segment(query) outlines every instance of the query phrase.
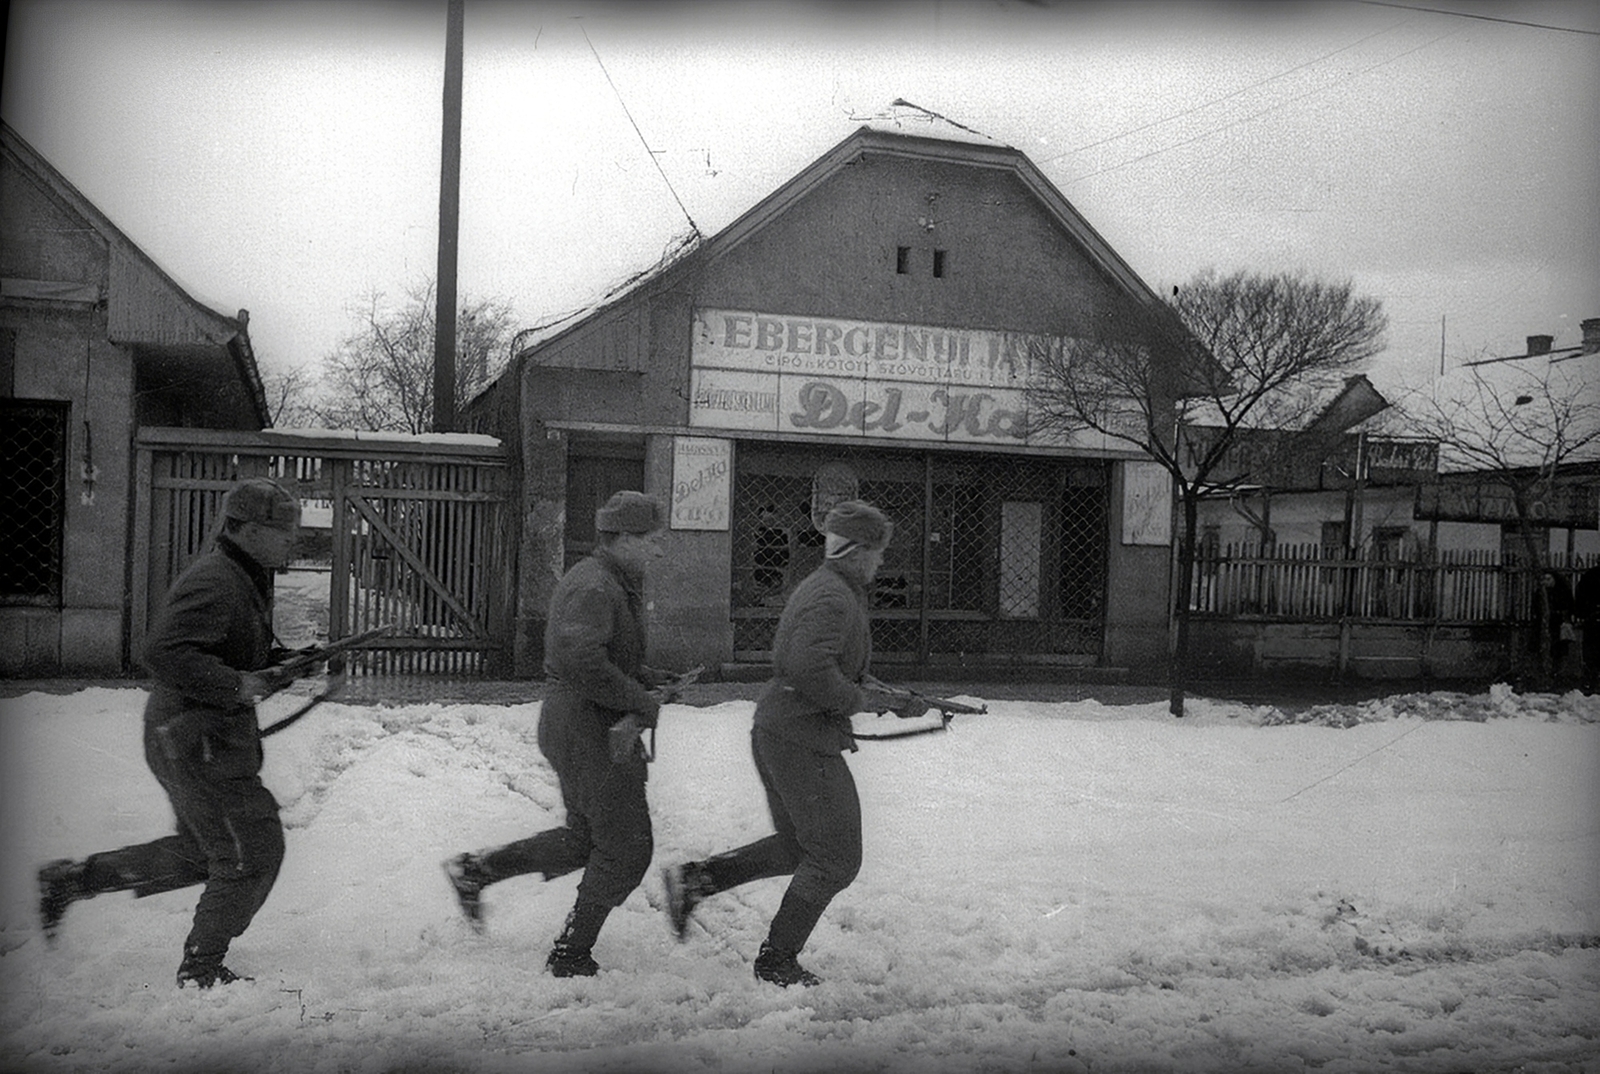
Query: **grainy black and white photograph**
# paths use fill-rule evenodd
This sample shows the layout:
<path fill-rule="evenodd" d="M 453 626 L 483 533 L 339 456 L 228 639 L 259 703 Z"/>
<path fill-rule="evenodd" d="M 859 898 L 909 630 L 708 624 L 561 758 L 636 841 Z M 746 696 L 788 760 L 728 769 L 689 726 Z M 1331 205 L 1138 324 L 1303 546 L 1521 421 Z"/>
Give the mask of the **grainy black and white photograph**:
<path fill-rule="evenodd" d="M 1600 7 L 1586 0 L 924 0 L 859 4 L 466 0 L 10 0 L 0 110 L 0 1065 L 25 1074 L 911 1074 L 1600 1074 Z"/>

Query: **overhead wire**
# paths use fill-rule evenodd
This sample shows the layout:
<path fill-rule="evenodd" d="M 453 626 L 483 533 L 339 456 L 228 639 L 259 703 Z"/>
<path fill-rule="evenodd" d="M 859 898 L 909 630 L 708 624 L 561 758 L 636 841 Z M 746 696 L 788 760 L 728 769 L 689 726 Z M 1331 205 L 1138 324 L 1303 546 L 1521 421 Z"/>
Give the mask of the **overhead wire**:
<path fill-rule="evenodd" d="M 1386 58 L 1325 85 L 1283 100 L 1233 122 L 1209 129 L 1194 136 L 1103 168 L 1066 179 L 1063 183 L 1074 183 L 1124 168 L 1173 150 L 1192 144 L 1247 123 L 1304 99 L 1317 95 L 1433 45 L 1461 31 L 1452 30 L 1405 51 Z"/>
<path fill-rule="evenodd" d="M 1040 160 L 1039 164 L 1048 164 L 1068 156 L 1102 146 L 1198 112 L 1308 68 L 1406 25 L 1407 19 L 1390 26 L 1300 64 L 1181 111 L 1167 115 L 1102 139 L 1072 148 L 1054 156 Z"/>
<path fill-rule="evenodd" d="M 657 155 L 650 147 L 610 75 L 581 22 L 579 28 L 600 69 L 640 142 L 690 226 L 694 238 L 701 238 L 702 234 L 692 216 L 688 211 L 661 165 Z"/>
<path fill-rule="evenodd" d="M 1355 2 L 1407 11 L 1450 16 L 1552 31 L 1594 36 L 1600 36 L 1600 31 L 1560 26 L 1485 14 L 1481 12 L 1464 10 L 1455 10 L 1418 6 L 1393 2 L 1389 0 L 1355 0 Z"/>

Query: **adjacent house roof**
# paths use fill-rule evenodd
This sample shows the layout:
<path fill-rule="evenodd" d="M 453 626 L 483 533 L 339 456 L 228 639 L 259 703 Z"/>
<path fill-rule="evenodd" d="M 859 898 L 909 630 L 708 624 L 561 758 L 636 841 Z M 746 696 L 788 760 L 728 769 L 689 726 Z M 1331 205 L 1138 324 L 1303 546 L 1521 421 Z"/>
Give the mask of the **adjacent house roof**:
<path fill-rule="evenodd" d="M 19 169 L 35 177 L 49 195 L 67 210 L 84 220 L 106 242 L 110 264 L 103 294 L 95 282 L 5 279 L 0 289 L 5 298 L 105 302 L 110 340 L 134 350 L 142 375 L 158 383 L 176 384 L 200 397 L 239 393 L 259 427 L 271 424 L 265 394 L 247 330 L 248 313 L 241 309 L 236 317 L 225 316 L 198 302 L 8 124 L 0 122 L 0 147 Z"/>

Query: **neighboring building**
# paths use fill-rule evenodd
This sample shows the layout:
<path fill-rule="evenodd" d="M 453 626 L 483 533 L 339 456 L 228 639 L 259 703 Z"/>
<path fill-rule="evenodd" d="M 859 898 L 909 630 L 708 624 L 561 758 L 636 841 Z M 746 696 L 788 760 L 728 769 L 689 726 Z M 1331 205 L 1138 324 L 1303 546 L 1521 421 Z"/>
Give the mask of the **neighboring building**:
<path fill-rule="evenodd" d="M 224 317 L 192 299 L 7 124 L 0 131 L 0 438 L 4 444 L 4 567 L 0 584 L 0 675 L 117 674 L 130 669 L 128 608 L 131 579 L 133 438 L 142 424 L 260 430 L 268 421 L 264 395 L 246 329 L 247 315 Z"/>
<path fill-rule="evenodd" d="M 672 510 L 667 556 L 646 587 L 654 661 L 665 667 L 763 665 L 785 596 L 822 558 L 818 520 L 835 500 L 857 495 L 883 506 L 897 527 L 874 593 L 874 660 L 943 669 L 1031 665 L 1161 674 L 1167 658 L 1171 488 L 1160 468 L 1111 441 L 1051 442 L 1027 426 L 1028 348 L 1071 334 L 1076 323 L 1130 300 L 1154 307 L 1159 299 L 1020 151 L 946 128 L 939 138 L 861 127 L 718 234 L 685 249 L 589 314 L 528 340 L 500 381 L 466 408 L 472 430 L 502 437 L 523 491 L 517 646 L 518 673 L 537 673 L 548 595 L 561 570 L 592 546 L 594 507 L 618 487 L 658 493 Z"/>

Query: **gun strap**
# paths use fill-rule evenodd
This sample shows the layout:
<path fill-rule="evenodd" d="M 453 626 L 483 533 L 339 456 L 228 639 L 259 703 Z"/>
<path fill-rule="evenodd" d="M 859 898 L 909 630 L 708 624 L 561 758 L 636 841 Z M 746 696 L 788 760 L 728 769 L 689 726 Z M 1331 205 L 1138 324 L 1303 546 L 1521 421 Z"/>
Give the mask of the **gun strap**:
<path fill-rule="evenodd" d="M 941 713 L 941 723 L 937 726 L 925 726 L 897 732 L 875 733 L 861 733 L 851 732 L 854 739 L 872 741 L 882 741 L 945 732 L 953 718 L 949 715 Z"/>
<path fill-rule="evenodd" d="M 344 675 L 330 677 L 329 684 L 325 689 L 311 697 L 286 716 L 274 722 L 261 730 L 260 737 L 264 738 L 284 730 L 293 725 L 322 703 L 332 698 L 344 685 Z"/>

